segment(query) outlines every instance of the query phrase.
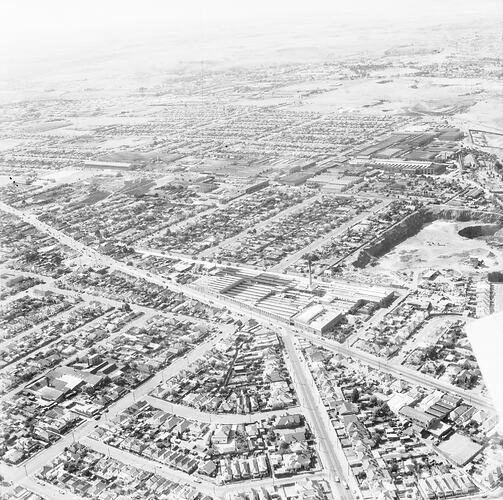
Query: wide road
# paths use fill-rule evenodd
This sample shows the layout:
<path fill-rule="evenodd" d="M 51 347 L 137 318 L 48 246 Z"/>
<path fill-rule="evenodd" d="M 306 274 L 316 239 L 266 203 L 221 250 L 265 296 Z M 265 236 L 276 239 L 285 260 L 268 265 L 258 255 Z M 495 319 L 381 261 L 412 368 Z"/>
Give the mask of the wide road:
<path fill-rule="evenodd" d="M 216 486 L 207 481 L 196 481 L 194 476 L 175 469 L 159 462 L 156 462 L 147 458 L 106 444 L 101 441 L 89 438 L 85 438 L 81 440 L 82 444 L 94 450 L 119 461 L 125 464 L 134 466 L 140 469 L 157 474 L 175 483 L 188 484 L 204 494 L 212 496 L 216 494 L 217 488 Z"/>
<path fill-rule="evenodd" d="M 150 405 L 169 413 L 191 420 L 214 424 L 242 424 L 251 423 L 277 416 L 296 414 L 302 413 L 302 409 L 298 406 L 276 410 L 260 412 L 250 414 L 220 413 L 216 413 L 204 412 L 188 406 L 177 404 L 152 396 L 146 396 L 145 399 Z"/>
<path fill-rule="evenodd" d="M 174 290 L 184 292 L 193 297 L 208 302 L 208 297 L 188 287 L 183 287 L 158 276 L 153 275 L 147 271 L 134 268 L 118 262 L 111 258 L 102 255 L 70 237 L 40 221 L 34 216 L 8 206 L 0 201 L 0 208 L 10 212 L 36 227 L 40 230 L 51 235 L 61 242 L 98 262 L 132 275 Z M 127 395 L 118 402 L 111 406 L 103 418 L 107 420 L 115 416 L 129 406 L 135 401 L 146 396 L 164 378 L 172 376 L 215 346 L 226 335 L 222 333 L 194 350 L 182 360 L 178 360 L 134 391 Z M 94 418 L 77 428 L 71 435 L 65 437 L 48 449 L 43 451 L 20 467 L 11 467 L 4 465 L 0 465 L 0 472 L 4 473 L 7 478 L 20 481 L 27 474 L 32 474 L 45 464 L 49 463 L 72 442 L 80 440 L 90 434 L 96 427 L 98 423 Z M 228 304 L 219 304 L 225 307 Z M 315 407 L 311 401 L 311 407 Z"/>
<path fill-rule="evenodd" d="M 189 485 L 202 492 L 215 498 L 224 499 L 226 495 L 232 492 L 236 492 L 243 491 L 250 488 L 257 488 L 296 483 L 302 478 L 322 480 L 326 479 L 326 474 L 323 472 L 318 472 L 302 474 L 291 477 L 279 479 L 270 477 L 268 478 L 248 480 L 226 485 L 218 485 L 206 479 L 197 479 L 195 475 L 190 475 L 161 463 L 125 450 L 119 449 L 96 440 L 88 438 L 82 439 L 82 444 L 119 461 L 159 475 L 174 482 Z"/>
<path fill-rule="evenodd" d="M 492 403 L 485 397 L 473 391 L 467 391 L 448 383 L 441 381 L 430 376 L 400 365 L 394 365 L 378 357 L 360 350 L 339 343 L 299 329 L 294 329 L 297 334 L 316 344 L 362 362 L 382 372 L 391 374 L 398 378 L 421 386 L 443 391 L 447 393 L 458 395 L 470 404 L 489 411 L 495 411 Z M 221 295 L 217 296 L 208 293 L 204 294 L 189 288 L 187 292 L 191 294 L 200 301 L 206 301 L 210 300 L 220 306 L 225 307 L 238 313 L 255 319 L 274 329 L 285 327 L 291 332 L 293 328 L 284 322 L 279 321 L 257 311 L 248 309 L 244 304 L 242 306 L 228 300 Z"/>
<path fill-rule="evenodd" d="M 298 335 L 318 345 L 351 358 L 359 360 L 368 365 L 382 372 L 391 374 L 401 379 L 421 386 L 443 391 L 450 394 L 454 394 L 461 397 L 470 404 L 489 411 L 495 411 L 491 402 L 485 397 L 473 391 L 468 391 L 444 382 L 410 368 L 399 365 L 394 365 L 378 357 L 358 349 L 352 348 L 328 339 L 302 331 L 297 331 Z"/>
<path fill-rule="evenodd" d="M 90 500 L 71 492 L 67 490 L 31 477 L 24 477 L 18 481 L 18 484 L 46 499 L 55 500 Z"/>
<path fill-rule="evenodd" d="M 295 330 L 298 335 L 326 348 L 363 362 L 382 372 L 391 374 L 398 378 L 421 386 L 439 390 L 462 397 L 468 403 L 486 410 L 495 411 L 492 403 L 485 397 L 473 391 L 467 391 L 448 383 L 441 381 L 430 376 L 400 365 L 393 365 L 382 359 L 358 349 L 346 346 L 325 338 L 300 330 Z M 252 311 L 222 297 L 190 290 L 186 293 L 190 293 L 200 301 L 210 301 L 246 316 L 252 317 L 274 329 L 285 327 L 291 332 L 292 328 L 285 323 L 274 319 L 254 310 Z"/>
<path fill-rule="evenodd" d="M 334 492 L 340 500 L 352 499 L 353 495 L 342 487 L 341 483 L 337 482 L 336 478 L 345 478 L 346 474 L 343 466 L 336 457 L 335 450 L 340 446 L 333 438 L 333 431 L 327 428 L 326 422 L 320 414 L 326 409 L 320 406 L 313 393 L 315 389 L 306 374 L 305 368 L 302 364 L 298 353 L 294 345 L 292 335 L 288 334 L 283 336 L 283 340 L 287 354 L 287 365 L 292 376 L 292 380 L 306 417 L 314 432 L 318 440 L 321 459 L 328 476 L 330 484 Z"/>

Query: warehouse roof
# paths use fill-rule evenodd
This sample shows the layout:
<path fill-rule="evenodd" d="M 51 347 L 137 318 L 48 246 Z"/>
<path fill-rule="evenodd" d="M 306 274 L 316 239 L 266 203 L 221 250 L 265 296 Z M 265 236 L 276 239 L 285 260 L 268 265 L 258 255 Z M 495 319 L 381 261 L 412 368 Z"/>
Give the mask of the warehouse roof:
<path fill-rule="evenodd" d="M 472 460 L 483 448 L 483 446 L 473 441 L 469 438 L 459 433 L 454 433 L 453 435 L 438 446 L 439 451 L 443 454 L 450 460 L 460 466 L 463 466 Z"/>

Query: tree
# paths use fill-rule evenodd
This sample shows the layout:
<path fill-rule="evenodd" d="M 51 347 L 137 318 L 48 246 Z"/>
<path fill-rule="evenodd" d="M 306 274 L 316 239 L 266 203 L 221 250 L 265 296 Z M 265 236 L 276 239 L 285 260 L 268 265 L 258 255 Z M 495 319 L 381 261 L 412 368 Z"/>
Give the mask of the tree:
<path fill-rule="evenodd" d="M 288 451 L 289 447 L 289 446 L 286 442 L 282 441 L 281 442 L 279 446 L 279 453 L 282 454 L 286 453 Z"/>
<path fill-rule="evenodd" d="M 424 354 L 426 358 L 426 359 L 435 360 L 437 357 L 437 350 L 436 346 L 432 345 L 430 346 L 429 346 L 424 350 Z"/>
<path fill-rule="evenodd" d="M 39 258 L 39 254 L 37 250 L 35 249 L 33 250 L 31 250 L 25 253 L 25 261 L 28 263 L 34 262 L 38 260 Z"/>
<path fill-rule="evenodd" d="M 270 428 L 268 432 L 268 440 L 271 441 L 275 441 L 276 439 L 276 434 L 273 428 Z"/>
<path fill-rule="evenodd" d="M 302 256 L 302 257 L 303 260 L 307 261 L 309 265 L 313 262 L 315 262 L 319 260 L 319 258 L 318 254 L 314 253 L 307 253 Z"/>
<path fill-rule="evenodd" d="M 351 402 L 353 403 L 357 403 L 359 400 L 360 394 L 357 388 L 355 387 L 352 392 L 351 395 Z"/>

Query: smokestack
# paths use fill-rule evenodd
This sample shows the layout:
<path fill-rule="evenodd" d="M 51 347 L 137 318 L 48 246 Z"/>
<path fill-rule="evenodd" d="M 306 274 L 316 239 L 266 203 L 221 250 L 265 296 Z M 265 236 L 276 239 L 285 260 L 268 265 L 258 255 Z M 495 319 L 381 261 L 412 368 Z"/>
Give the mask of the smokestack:
<path fill-rule="evenodd" d="M 458 154 L 458 167 L 460 172 L 462 172 L 464 169 L 463 154 L 461 150 Z"/>
<path fill-rule="evenodd" d="M 312 287 L 312 274 L 311 263 L 311 259 L 310 256 L 308 261 L 309 277 L 309 288 L 311 291 Z"/>

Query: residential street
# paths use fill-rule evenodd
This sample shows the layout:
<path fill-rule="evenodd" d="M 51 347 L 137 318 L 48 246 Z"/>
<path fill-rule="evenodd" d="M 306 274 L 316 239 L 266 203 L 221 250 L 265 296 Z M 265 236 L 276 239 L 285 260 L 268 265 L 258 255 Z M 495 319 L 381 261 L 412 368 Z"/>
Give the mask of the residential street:
<path fill-rule="evenodd" d="M 184 418 L 214 424 L 243 424 L 250 423 L 276 416 L 289 415 L 301 413 L 301 408 L 296 406 L 279 410 L 274 410 L 262 412 L 256 412 L 249 414 L 215 413 L 203 412 L 191 407 L 173 403 L 151 396 L 146 396 L 145 399 L 148 403 L 155 407 Z"/>
<path fill-rule="evenodd" d="M 302 364 L 291 334 L 283 334 L 283 339 L 288 358 L 287 364 L 290 369 L 295 387 L 305 414 L 319 440 L 319 450 L 323 464 L 330 480 L 331 487 L 341 500 L 350 499 L 354 497 L 342 487 L 341 483 L 336 481 L 336 477 L 341 478 L 347 478 L 347 472 L 335 455 L 334 451 L 341 447 L 334 437 L 333 429 L 329 429 L 326 421 L 321 417 L 321 412 L 325 411 L 324 407 L 320 407 L 319 402 L 315 397 L 314 392 L 318 390 L 313 386 L 312 381 L 307 376 L 305 368 Z"/>

